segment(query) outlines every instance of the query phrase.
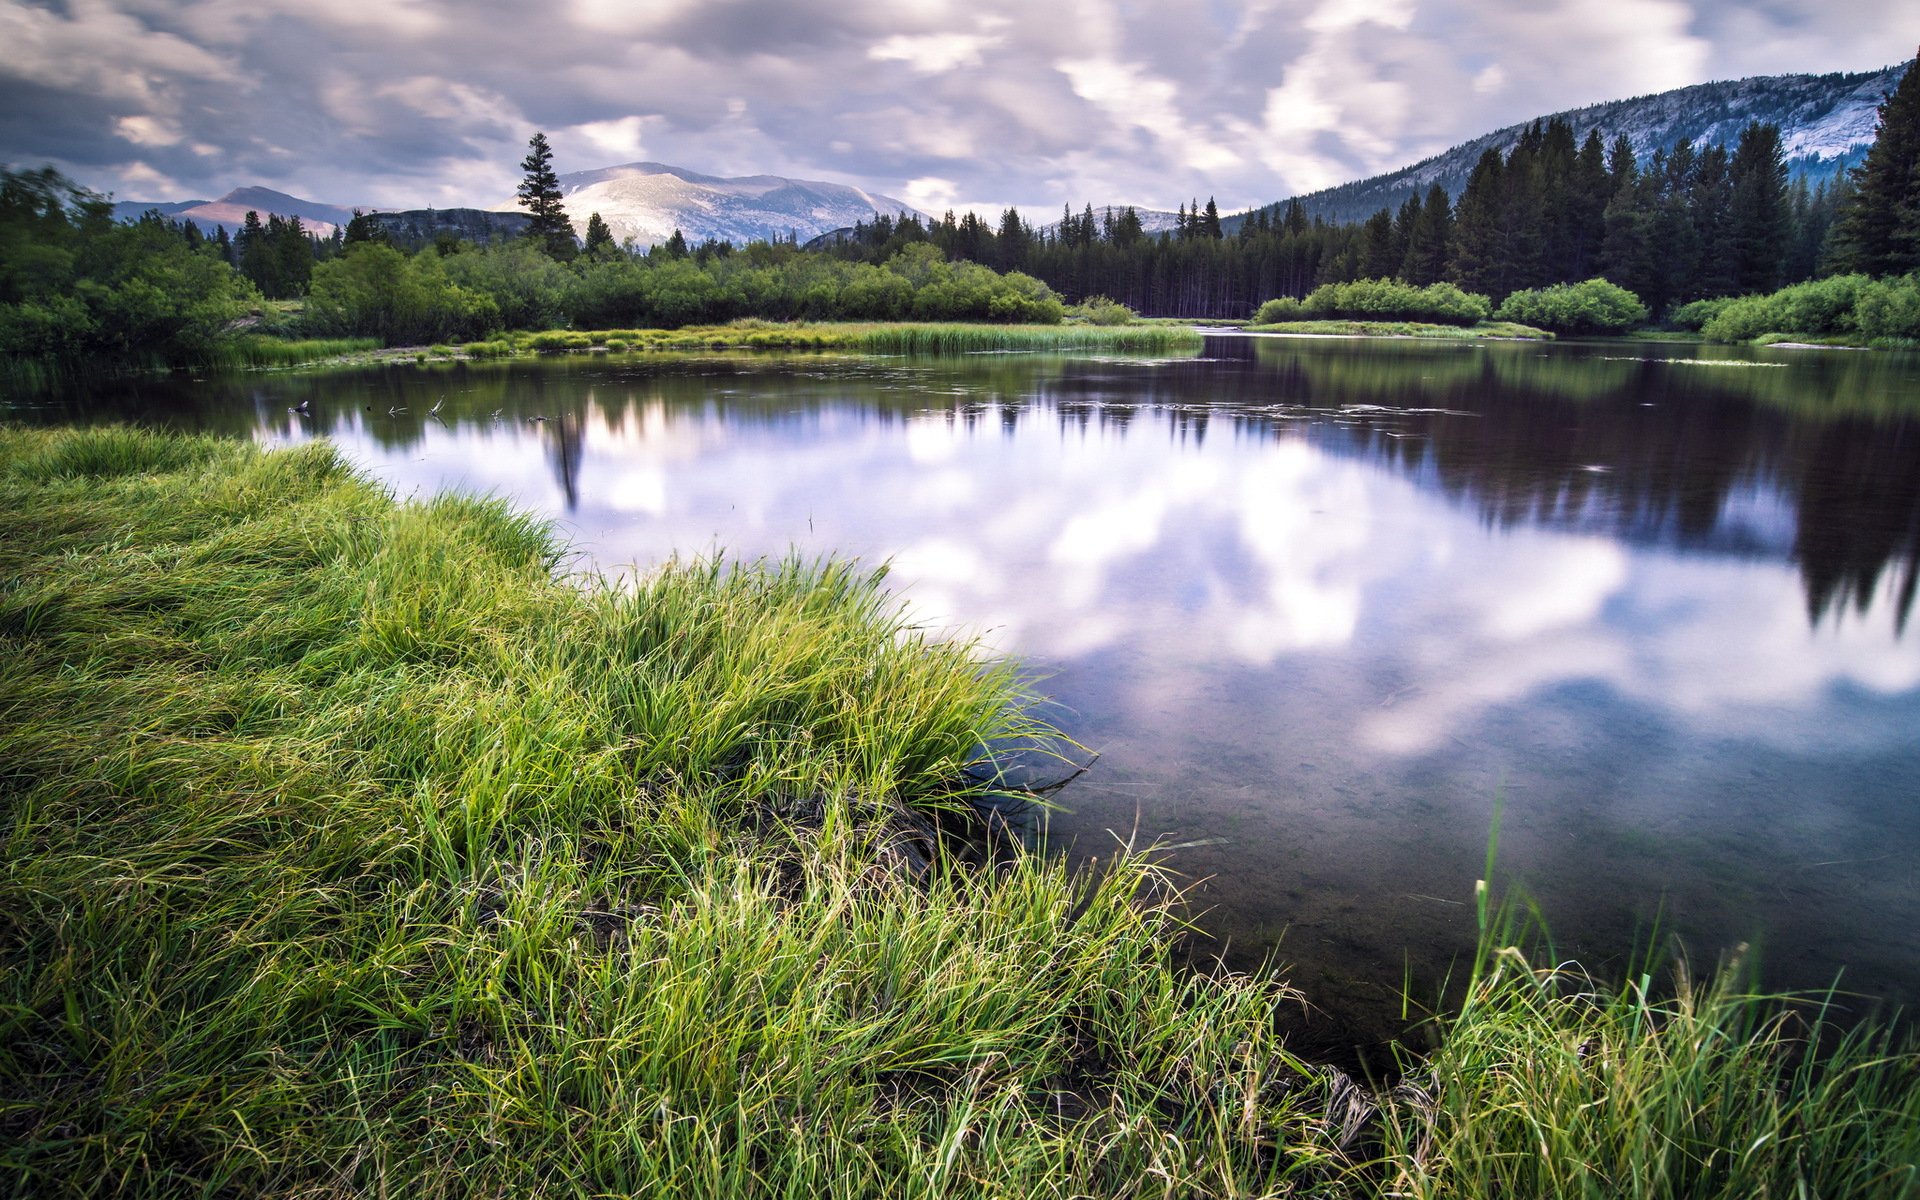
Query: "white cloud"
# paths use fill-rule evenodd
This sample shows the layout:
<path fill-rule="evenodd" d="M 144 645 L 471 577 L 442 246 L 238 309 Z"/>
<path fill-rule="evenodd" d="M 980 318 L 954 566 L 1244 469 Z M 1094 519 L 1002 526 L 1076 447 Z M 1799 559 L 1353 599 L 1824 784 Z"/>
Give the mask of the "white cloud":
<path fill-rule="evenodd" d="M 596 150 L 606 155 L 611 160 L 622 162 L 644 160 L 646 155 L 643 133 L 649 119 L 635 114 L 608 120 L 582 123 L 571 129 Z"/>
<path fill-rule="evenodd" d="M 868 58 L 879 62 L 896 61 L 905 63 L 917 71 L 930 74 L 952 71 L 962 67 L 978 67 L 983 63 L 982 53 L 985 49 L 1000 44 L 1002 37 L 960 33 L 943 33 L 924 35 L 896 35 L 873 45 L 868 52 Z"/>
<path fill-rule="evenodd" d="M 183 135 L 177 123 L 152 115 L 139 115 L 120 118 L 115 122 L 115 131 L 124 139 L 139 145 L 172 146 L 182 140 Z"/>

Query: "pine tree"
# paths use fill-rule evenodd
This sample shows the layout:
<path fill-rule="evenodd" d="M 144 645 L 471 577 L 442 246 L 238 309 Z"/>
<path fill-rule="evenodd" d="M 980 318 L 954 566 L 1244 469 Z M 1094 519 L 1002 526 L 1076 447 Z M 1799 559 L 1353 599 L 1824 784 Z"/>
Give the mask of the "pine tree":
<path fill-rule="evenodd" d="M 1920 269 L 1920 56 L 1916 58 L 1895 90 L 1879 107 L 1875 140 L 1862 163 L 1850 174 L 1854 191 L 1835 228 L 1833 265 L 1837 270 L 1878 275 L 1900 274 Z"/>
<path fill-rule="evenodd" d="M 246 213 L 235 247 L 240 272 L 266 296 L 276 299 L 278 291 L 273 278 L 273 250 L 267 226 L 263 224 L 258 212 L 250 210 Z M 276 233 L 280 224 L 278 216 L 272 216 L 272 220 Z"/>
<path fill-rule="evenodd" d="M 1431 187 L 1414 223 L 1409 238 L 1406 256 L 1399 274 L 1407 282 L 1420 286 L 1426 286 L 1443 280 L 1447 273 L 1447 249 L 1452 229 L 1452 215 L 1449 199 L 1444 189 L 1436 184 Z"/>
<path fill-rule="evenodd" d="M 1484 151 L 1474 168 L 1456 206 L 1448 251 L 1449 273 L 1452 282 L 1470 292 L 1492 293 L 1497 288 L 1504 266 L 1502 159 L 1497 149 L 1490 147 Z"/>
<path fill-rule="evenodd" d="M 1390 210 L 1383 207 L 1374 213 L 1363 226 L 1358 274 L 1361 278 L 1384 278 L 1393 274 L 1404 257 L 1404 251 L 1396 248 L 1394 234 L 1394 221 Z"/>
<path fill-rule="evenodd" d="M 600 259 L 611 256 L 617 249 L 610 229 L 598 213 L 594 212 L 590 216 L 585 237 L 583 252 L 588 258 Z"/>
<path fill-rule="evenodd" d="M 273 240 L 273 253 L 279 286 L 285 296 L 298 296 L 306 294 L 315 261 L 313 242 L 299 217 L 295 215 L 288 218 Z"/>
<path fill-rule="evenodd" d="M 1207 202 L 1200 224 L 1200 232 L 1202 236 L 1216 240 L 1223 239 L 1223 230 L 1218 209 L 1214 198 L 1210 196 Z"/>
<path fill-rule="evenodd" d="M 532 218 L 525 236 L 537 242 L 548 256 L 560 261 L 570 261 L 577 252 L 573 229 L 565 208 L 557 176 L 552 167 L 552 152 L 543 133 L 537 131 L 529 141 L 529 153 L 520 165 L 525 176 L 517 191 L 518 200 Z"/>
<path fill-rule="evenodd" d="M 1769 292 L 1781 285 L 1782 268 L 1789 246 L 1790 215 L 1787 175 L 1778 126 L 1770 124 L 1751 123 L 1743 130 L 1729 166 L 1728 214 L 1725 246 L 1732 289 L 1737 292 Z"/>

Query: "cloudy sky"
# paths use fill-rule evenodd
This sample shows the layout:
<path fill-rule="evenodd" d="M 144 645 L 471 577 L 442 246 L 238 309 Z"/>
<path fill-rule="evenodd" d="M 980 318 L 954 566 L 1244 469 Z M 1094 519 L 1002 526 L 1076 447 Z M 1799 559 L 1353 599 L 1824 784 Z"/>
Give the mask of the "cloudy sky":
<path fill-rule="evenodd" d="M 510 197 L 529 135 L 547 132 L 561 173 L 647 159 L 719 175 L 771 173 L 860 184 L 933 210 L 1116 202 L 1163 208 L 1210 194 L 1228 211 L 1401 166 L 1489 129 L 1567 107 L 1748 74 L 1874 70 L 1912 57 L 1920 30 L 1905 0 L 763 0 L 119 0 L 0 0 L 0 162 L 56 165 L 83 184 L 135 201 L 215 197 L 236 186 L 261 185 L 332 203 L 386 207 L 494 205 Z"/>

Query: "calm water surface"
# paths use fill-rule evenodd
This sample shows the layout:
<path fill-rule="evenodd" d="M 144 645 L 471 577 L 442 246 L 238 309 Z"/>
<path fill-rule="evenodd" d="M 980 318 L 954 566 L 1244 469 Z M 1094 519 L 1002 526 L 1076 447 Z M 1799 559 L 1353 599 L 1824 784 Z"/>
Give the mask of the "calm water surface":
<path fill-rule="evenodd" d="M 165 410 L 177 424 L 244 431 L 271 443 L 327 437 L 402 495 L 453 487 L 500 494 L 558 517 L 590 566 L 608 570 L 719 548 L 734 556 L 830 553 L 884 562 L 922 623 L 974 633 L 1043 672 L 1061 724 L 1102 757 L 1061 796 L 1051 835 L 1082 856 L 1158 839 L 1195 887 L 1205 930 L 1243 964 L 1272 953 L 1313 1001 L 1364 1030 L 1390 1019 L 1404 980 L 1431 989 L 1471 934 L 1471 894 L 1500 808 L 1497 878 L 1537 897 L 1564 954 L 1605 970 L 1659 919 L 1705 961 L 1739 942 L 1754 945 L 1769 985 L 1849 987 L 1912 1004 L 1920 988 L 1920 637 L 1911 626 L 1920 553 L 1920 356 L 1640 345 L 1488 346 L 1219 338 L 1188 360 L 993 355 L 954 359 L 577 357 L 550 363 L 153 382 L 19 415 L 80 419 Z"/>

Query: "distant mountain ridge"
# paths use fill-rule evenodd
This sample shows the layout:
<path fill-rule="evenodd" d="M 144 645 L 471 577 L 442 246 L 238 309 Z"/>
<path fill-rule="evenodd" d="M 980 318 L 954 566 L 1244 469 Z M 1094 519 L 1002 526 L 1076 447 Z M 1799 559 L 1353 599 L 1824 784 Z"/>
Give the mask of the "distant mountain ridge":
<path fill-rule="evenodd" d="M 157 211 L 170 219 L 191 222 L 210 235 L 220 226 L 227 228 L 230 235 L 242 229 L 247 211 L 257 212 L 263 221 L 270 215 L 299 216 L 309 232 L 324 237 L 348 222 L 354 213 L 349 208 L 303 199 L 262 187 L 241 187 L 213 201 L 198 200 L 171 202 L 123 201 L 112 204 L 113 215 L 118 220 L 136 220 L 147 211 Z"/>
<path fill-rule="evenodd" d="M 713 239 L 741 244 L 755 239 L 807 241 L 819 235 L 882 215 L 913 214 L 926 221 L 926 214 L 899 200 L 848 185 L 767 175 L 728 178 L 708 175 L 656 162 L 637 162 L 558 176 L 575 231 L 583 235 L 590 216 L 597 211 L 616 239 L 644 247 L 666 242 L 677 228 L 690 244 Z M 503 202 L 495 210 L 507 210 L 516 206 Z"/>
<path fill-rule="evenodd" d="M 1696 147 L 1718 144 L 1732 148 L 1745 125 L 1755 121 L 1779 125 L 1789 173 L 1798 176 L 1829 175 L 1860 160 L 1874 139 L 1879 102 L 1901 81 L 1909 63 L 1876 71 L 1819 75 L 1778 75 L 1709 83 L 1549 114 L 1499 129 L 1403 169 L 1296 197 L 1308 216 L 1341 222 L 1362 220 L 1382 208 L 1395 209 L 1408 198 L 1437 184 L 1457 198 L 1480 155 L 1490 147 L 1507 154 L 1534 121 L 1565 120 L 1579 141 L 1596 128 L 1610 147 L 1615 136 L 1625 134 L 1641 164 L 1654 152 L 1687 136 Z M 1250 213 L 1223 219 L 1223 227 L 1233 232 Z M 1286 200 L 1262 207 L 1271 213 L 1284 212 Z"/>

